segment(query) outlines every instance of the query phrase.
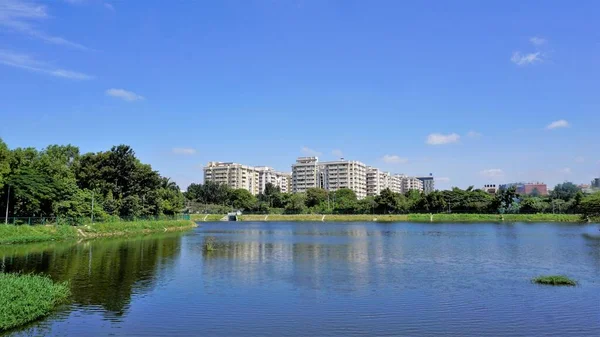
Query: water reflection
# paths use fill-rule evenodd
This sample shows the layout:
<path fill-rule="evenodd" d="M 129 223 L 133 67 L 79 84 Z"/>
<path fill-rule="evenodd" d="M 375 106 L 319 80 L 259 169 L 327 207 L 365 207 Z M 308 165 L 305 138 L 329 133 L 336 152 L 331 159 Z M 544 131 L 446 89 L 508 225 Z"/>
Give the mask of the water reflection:
<path fill-rule="evenodd" d="M 77 305 L 87 305 L 100 306 L 110 314 L 121 315 L 130 301 L 132 294 L 146 291 L 154 286 L 157 273 L 169 268 L 171 262 L 179 253 L 181 237 L 178 233 L 153 237 L 118 239 L 105 239 L 73 243 L 48 243 L 18 246 L 0 246 L 0 255 L 2 262 L 0 268 L 1 272 L 30 272 L 47 274 L 56 281 L 70 281 L 73 301 Z"/>

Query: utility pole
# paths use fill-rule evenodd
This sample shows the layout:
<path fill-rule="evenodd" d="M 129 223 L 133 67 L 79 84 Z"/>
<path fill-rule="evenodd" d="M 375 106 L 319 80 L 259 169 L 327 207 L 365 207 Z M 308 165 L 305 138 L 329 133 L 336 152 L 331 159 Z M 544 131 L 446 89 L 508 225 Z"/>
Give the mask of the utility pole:
<path fill-rule="evenodd" d="M 8 190 L 6 202 L 6 207 L 5 220 L 5 224 L 8 224 L 8 219 L 9 205 L 10 187 L 12 186 L 8 185 Z"/>

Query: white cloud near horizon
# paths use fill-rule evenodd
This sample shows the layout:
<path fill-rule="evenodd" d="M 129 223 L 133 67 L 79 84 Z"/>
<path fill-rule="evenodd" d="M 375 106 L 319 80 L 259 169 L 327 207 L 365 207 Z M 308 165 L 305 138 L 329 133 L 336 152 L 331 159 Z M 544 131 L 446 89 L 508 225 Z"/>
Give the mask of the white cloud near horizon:
<path fill-rule="evenodd" d="M 37 60 L 29 55 L 14 52 L 0 49 L 0 64 L 17 68 L 28 70 L 28 71 L 37 72 L 53 76 L 75 80 L 89 80 L 94 78 L 92 76 L 82 73 L 60 68 L 45 62 Z"/>
<path fill-rule="evenodd" d="M 478 132 L 474 131 L 470 131 L 467 133 L 467 137 L 472 138 L 478 138 L 482 137 L 482 134 Z"/>
<path fill-rule="evenodd" d="M 81 44 L 73 42 L 62 37 L 48 34 L 36 28 L 35 23 L 49 18 L 46 6 L 27 0 L 0 0 L 0 27 L 4 27 L 5 29 L 29 36 L 51 44 L 60 45 L 80 50 L 89 50 L 89 48 Z"/>
<path fill-rule="evenodd" d="M 389 164 L 403 164 L 408 162 L 408 159 L 406 158 L 401 157 L 397 155 L 391 155 L 387 154 L 382 157 L 382 161 Z"/>
<path fill-rule="evenodd" d="M 450 178 L 448 177 L 434 177 L 434 180 L 440 182 L 450 182 Z"/>
<path fill-rule="evenodd" d="M 133 92 L 122 89 L 121 89 L 112 88 L 105 91 L 106 95 L 121 99 L 130 102 L 141 100 L 143 100 L 146 98 Z"/>
<path fill-rule="evenodd" d="M 427 144 L 432 145 L 442 145 L 446 144 L 455 143 L 459 141 L 461 136 L 455 133 L 447 134 L 434 133 L 429 135 L 428 136 L 426 142 Z"/>
<path fill-rule="evenodd" d="M 308 148 L 308 147 L 305 146 L 301 148 L 301 153 L 307 156 L 314 157 L 316 157 L 322 155 L 322 153 L 313 149 Z"/>
<path fill-rule="evenodd" d="M 173 154 L 182 155 L 193 155 L 197 153 L 196 149 L 192 148 L 173 148 L 172 151 Z"/>
<path fill-rule="evenodd" d="M 487 169 L 480 171 L 480 174 L 485 177 L 490 178 L 499 178 L 504 176 L 504 171 L 501 169 L 496 168 L 492 169 Z"/>
<path fill-rule="evenodd" d="M 563 119 L 561 119 L 553 122 L 546 126 L 546 129 L 551 130 L 553 130 L 559 128 L 565 128 L 570 126 L 569 122 Z"/>
<path fill-rule="evenodd" d="M 547 43 L 547 40 L 543 38 L 534 36 L 535 37 L 532 37 L 528 40 L 535 46 L 539 46 L 543 45 Z"/>
<path fill-rule="evenodd" d="M 541 62 L 543 61 L 542 57 L 541 52 L 539 52 L 523 54 L 519 51 L 515 51 L 512 56 L 511 58 L 511 62 L 512 62 L 519 66 L 524 66 Z"/>

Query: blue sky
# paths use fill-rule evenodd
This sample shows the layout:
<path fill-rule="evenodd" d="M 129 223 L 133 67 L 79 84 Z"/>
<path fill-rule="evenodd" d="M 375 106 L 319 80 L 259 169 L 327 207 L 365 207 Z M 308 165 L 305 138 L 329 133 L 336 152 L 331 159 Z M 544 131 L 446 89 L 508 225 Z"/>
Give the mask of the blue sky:
<path fill-rule="evenodd" d="M 416 175 L 435 174 L 439 188 L 519 181 L 543 181 L 551 185 L 567 180 L 585 184 L 600 173 L 598 130 L 600 123 L 600 4 L 596 1 L 511 1 L 312 1 L 288 0 L 218 1 L 0 0 L 0 136 L 12 147 L 44 147 L 50 144 L 76 144 L 83 152 L 100 151 L 121 143 L 132 145 L 140 159 L 185 187 L 190 183 L 202 181 L 202 166 L 209 161 L 233 161 L 251 165 L 268 165 L 287 172 L 297 156 L 318 155 L 323 161 L 341 156 L 397 173 Z"/>

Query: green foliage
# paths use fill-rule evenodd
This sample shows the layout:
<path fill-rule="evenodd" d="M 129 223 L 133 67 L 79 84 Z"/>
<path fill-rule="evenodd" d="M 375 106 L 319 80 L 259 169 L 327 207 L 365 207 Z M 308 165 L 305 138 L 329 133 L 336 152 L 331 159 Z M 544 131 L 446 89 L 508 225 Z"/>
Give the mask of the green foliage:
<path fill-rule="evenodd" d="M 560 199 L 566 201 L 573 199 L 580 190 L 574 183 L 570 182 L 566 182 L 561 184 L 556 185 L 554 189 L 551 194 L 552 199 Z"/>
<path fill-rule="evenodd" d="M 26 274 L 10 274 L 0 273 L 0 331 L 11 329 L 25 324 L 48 315 L 54 310 L 56 306 L 66 301 L 70 295 L 70 292 L 68 283 L 54 283 L 49 277 Z"/>
<path fill-rule="evenodd" d="M 561 286 L 576 286 L 577 282 L 563 275 L 550 275 L 546 276 L 541 276 L 537 277 L 532 280 L 533 283 L 548 285 Z"/>
<path fill-rule="evenodd" d="M 302 213 L 305 209 L 306 195 L 303 193 L 294 193 L 296 194 L 291 194 L 288 199 L 286 205 L 285 210 L 287 213 L 296 214 Z"/>
<path fill-rule="evenodd" d="M 109 215 L 132 216 L 141 216 L 167 214 L 175 214 L 184 208 L 184 200 L 178 186 L 167 178 L 162 177 L 148 165 L 141 164 L 129 146 L 123 145 L 113 147 L 110 151 L 80 155 L 78 147 L 70 145 L 63 146 L 51 145 L 41 151 L 31 148 L 8 150 L 5 144 L 0 141 L 0 185 L 6 185 L 0 191 L 0 206 L 5 209 L 8 193 L 9 216 L 56 216 L 77 218 L 92 215 L 92 200 L 94 200 L 94 218 L 103 218 Z"/>
<path fill-rule="evenodd" d="M 6 178 L 10 172 L 10 159 L 11 153 L 7 146 L 3 141 L 1 137 L 0 139 L 0 188 L 1 190 L 4 186 L 4 182 Z"/>
<path fill-rule="evenodd" d="M 308 207 L 321 206 L 321 205 L 326 203 L 328 199 L 328 193 L 325 189 L 319 188 L 310 188 L 306 190 L 306 206 Z"/>
<path fill-rule="evenodd" d="M 587 217 L 592 218 L 596 218 L 600 217 L 600 192 L 584 197 L 581 202 L 580 209 L 582 214 Z"/>
<path fill-rule="evenodd" d="M 246 210 L 254 208 L 256 204 L 256 199 L 248 190 L 242 189 L 234 189 L 230 194 L 229 201 L 230 199 L 231 204 L 235 209 L 242 210 Z"/>

